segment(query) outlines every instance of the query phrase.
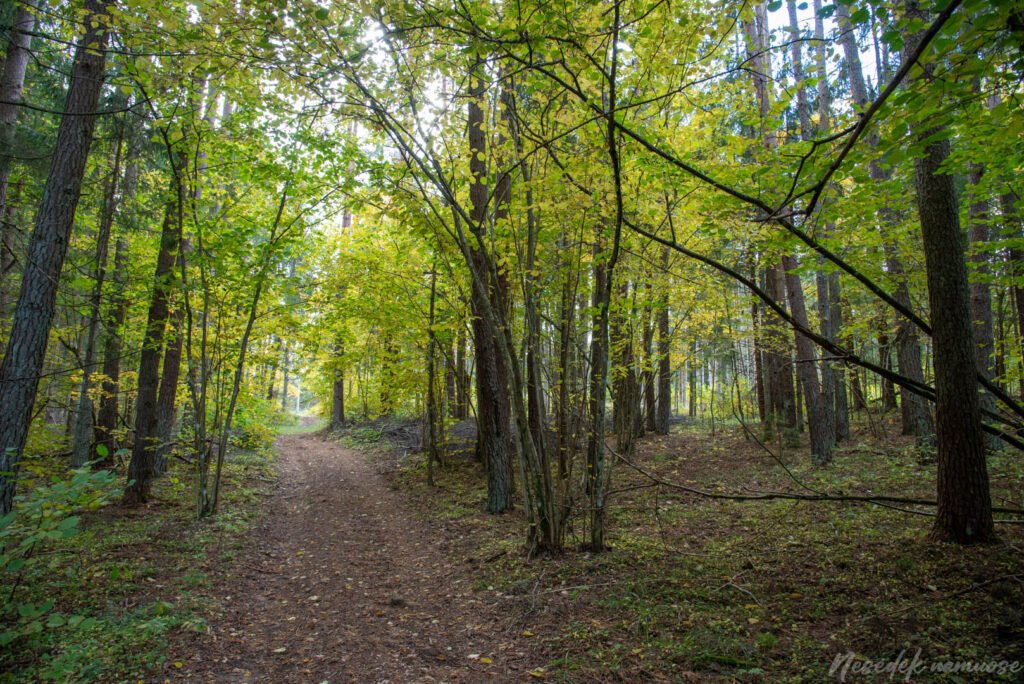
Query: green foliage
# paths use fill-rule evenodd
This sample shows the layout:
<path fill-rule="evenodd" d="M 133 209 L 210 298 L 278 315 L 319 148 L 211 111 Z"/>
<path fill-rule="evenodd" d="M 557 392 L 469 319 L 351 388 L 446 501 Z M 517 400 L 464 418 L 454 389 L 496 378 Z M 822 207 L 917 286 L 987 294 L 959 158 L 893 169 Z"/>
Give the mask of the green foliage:
<path fill-rule="evenodd" d="M 82 468 L 72 472 L 71 478 L 63 480 L 55 475 L 51 484 L 35 488 L 30 494 L 18 496 L 16 508 L 0 519 L 0 575 L 4 589 L 3 603 L 0 609 L 5 626 L 0 635 L 0 646 L 15 652 L 20 648 L 28 648 L 51 641 L 55 629 L 66 633 L 88 630 L 96 626 L 96 619 L 88 615 L 55 613 L 53 599 L 36 600 L 19 600 L 19 586 L 28 581 L 33 581 L 47 568 L 36 561 L 42 551 L 53 552 L 59 550 L 63 541 L 78 534 L 80 518 L 73 513 L 93 510 L 105 504 L 119 493 L 113 472 L 104 470 L 98 471 Z M 76 638 L 65 633 L 60 639 L 72 640 Z"/>

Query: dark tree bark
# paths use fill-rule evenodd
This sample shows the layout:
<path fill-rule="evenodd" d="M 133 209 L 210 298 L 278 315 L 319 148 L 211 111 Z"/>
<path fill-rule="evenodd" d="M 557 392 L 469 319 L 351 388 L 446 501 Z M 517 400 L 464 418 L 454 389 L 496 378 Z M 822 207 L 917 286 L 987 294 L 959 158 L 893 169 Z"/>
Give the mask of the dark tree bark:
<path fill-rule="evenodd" d="M 833 371 L 835 387 L 834 395 L 835 399 L 835 419 L 836 441 L 848 440 L 851 435 L 846 377 L 845 370 L 841 366 Z M 838 341 L 843 327 L 843 318 L 840 294 L 839 272 L 835 272 L 828 275 L 829 312 L 830 338 Z"/>
<path fill-rule="evenodd" d="M 27 259 L 9 341 L 0 370 L 0 472 L 16 473 L 20 456 L 26 441 L 54 312 L 59 278 L 66 255 L 96 120 L 91 114 L 96 110 L 105 72 L 105 50 L 109 33 L 103 4 L 97 0 L 85 0 L 83 17 L 85 29 L 75 54 L 70 85 L 46 183 L 29 245 Z M 0 475 L 0 514 L 8 512 L 13 504 L 14 477 Z"/>
<path fill-rule="evenodd" d="M 776 314 L 765 311 L 766 324 L 762 329 L 762 337 L 765 342 L 763 355 L 765 368 L 766 423 L 770 436 L 778 430 L 793 431 L 797 428 L 796 403 L 793 382 L 792 366 L 788 351 L 789 347 L 782 329 L 783 324 Z M 780 306 L 784 306 L 785 292 L 784 278 L 780 265 L 773 265 L 766 269 L 766 291 Z"/>
<path fill-rule="evenodd" d="M 656 379 L 657 364 L 654 349 L 654 335 L 655 323 L 653 319 L 653 312 L 648 305 L 645 310 L 643 335 L 644 355 L 644 368 L 641 374 L 644 409 L 644 427 L 646 431 L 654 432 L 657 426 Z M 647 288 L 651 287 L 648 282 Z"/>
<path fill-rule="evenodd" d="M 971 307 L 977 368 L 989 381 L 994 379 L 994 355 L 995 347 L 993 329 L 992 300 L 990 286 L 988 282 L 990 256 L 986 249 L 989 238 L 989 203 L 985 197 L 977 196 L 969 206 L 969 238 L 973 248 L 969 259 L 974 266 L 975 277 L 970 286 Z M 968 180 L 978 194 L 983 192 L 980 185 L 984 175 L 984 167 L 978 164 L 972 164 Z M 996 411 L 996 403 L 994 395 L 982 389 L 980 398 L 982 409 Z M 985 433 L 986 445 L 989 450 L 997 450 L 1002 444 L 997 436 Z"/>
<path fill-rule="evenodd" d="M 171 194 L 165 205 L 165 212 L 144 341 L 139 363 L 134 439 L 128 471 L 128 483 L 122 500 L 127 504 L 139 504 L 147 500 L 152 479 L 156 476 L 157 431 L 158 425 L 157 408 L 161 353 L 163 348 L 166 325 L 170 314 L 169 304 L 176 282 L 174 267 L 180 243 L 180 235 L 178 218 L 183 199 L 183 187 L 175 176 Z"/>
<path fill-rule="evenodd" d="M 468 112 L 469 167 L 473 178 L 470 188 L 472 231 L 475 237 L 471 255 L 474 270 L 487 279 L 487 283 L 473 288 L 471 301 L 475 358 L 477 411 L 477 455 L 486 468 L 488 483 L 487 511 L 493 513 L 503 513 L 512 507 L 513 484 L 511 425 L 511 409 L 508 386 L 508 373 L 503 356 L 484 317 L 484 310 L 490 307 L 505 311 L 502 279 L 497 272 L 491 273 L 490 261 L 482 250 L 485 242 L 488 203 L 485 118 L 482 104 L 487 88 L 484 62 L 479 58 L 471 69 Z"/>
<path fill-rule="evenodd" d="M 824 465 L 831 462 L 835 440 L 834 425 L 827 415 L 816 369 L 816 356 L 814 343 L 800 332 L 794 332 L 797 355 L 797 375 L 803 390 L 810 437 L 812 459 L 816 465 Z M 809 327 L 807 314 L 800 277 L 796 271 L 798 267 L 795 257 L 785 256 L 782 261 L 786 269 L 786 285 L 791 314 L 796 322 L 805 328 Z"/>
<path fill-rule="evenodd" d="M 669 434 L 672 407 L 671 384 L 671 362 L 670 313 L 667 295 L 662 297 L 656 316 L 657 322 L 657 346 L 658 350 L 657 369 L 657 416 L 655 428 L 655 432 L 660 435 L 665 435 Z M 665 247 L 662 252 L 662 269 L 667 272 L 669 263 L 669 248 Z"/>
<path fill-rule="evenodd" d="M 344 352 L 344 347 L 343 342 L 339 340 L 335 349 L 335 356 L 339 365 L 334 371 L 334 376 L 332 386 L 332 412 L 331 425 L 332 429 L 338 429 L 344 426 L 345 422 L 345 386 L 344 369 L 341 365 Z"/>
<path fill-rule="evenodd" d="M 455 364 L 456 388 L 456 408 L 455 417 L 463 421 L 469 417 L 470 396 L 470 386 L 471 382 L 467 368 L 467 342 L 465 325 L 460 323 L 456 335 Z"/>
<path fill-rule="evenodd" d="M 940 169 L 950 153 L 949 141 L 939 136 L 941 129 L 919 129 L 914 131 L 919 140 L 932 139 L 914 164 L 917 193 L 917 203 L 924 249 L 934 351 L 933 364 L 935 372 L 937 456 L 937 515 L 931 534 L 932 539 L 962 543 L 987 542 L 995 538 L 981 418 L 966 262 L 953 177 Z M 925 13 L 914 0 L 907 0 L 905 6 L 909 17 L 925 18 Z M 920 44 L 920 33 L 905 37 L 905 55 L 915 51 Z M 924 78 L 932 70 L 926 65 Z"/>
<path fill-rule="evenodd" d="M 892 343 L 887 332 L 884 328 L 879 331 L 877 338 L 877 342 L 879 358 L 879 364 L 884 368 L 891 371 L 893 367 L 892 360 Z M 895 386 L 892 381 L 882 376 L 879 380 L 881 387 L 882 411 L 886 413 L 897 408 L 897 403 Z M 880 325 L 884 325 L 885 322 L 879 321 Z"/>
<path fill-rule="evenodd" d="M 157 447 L 154 466 L 155 474 L 160 475 L 166 472 L 166 460 L 171 451 L 171 444 L 177 417 L 176 401 L 179 382 L 183 348 L 185 323 L 182 310 L 178 308 L 169 319 L 170 329 L 170 336 L 165 349 L 157 402 L 157 428 L 156 435 Z M 183 266 L 183 254 L 179 251 L 176 269 L 179 273 Z"/>

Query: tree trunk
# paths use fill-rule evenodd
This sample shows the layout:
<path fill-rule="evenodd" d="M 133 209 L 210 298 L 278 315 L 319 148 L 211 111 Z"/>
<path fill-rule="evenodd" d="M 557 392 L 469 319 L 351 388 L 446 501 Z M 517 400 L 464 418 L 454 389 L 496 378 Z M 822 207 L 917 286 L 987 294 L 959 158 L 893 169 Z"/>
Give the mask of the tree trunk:
<path fill-rule="evenodd" d="M 884 328 L 879 331 L 877 339 L 880 366 L 888 370 L 893 370 L 892 357 L 892 343 Z M 884 377 L 879 377 L 881 388 L 882 410 L 884 414 L 895 409 L 897 405 L 895 386 L 892 381 Z M 883 326 L 885 322 L 880 322 Z"/>
<path fill-rule="evenodd" d="M 862 107 L 868 103 L 869 97 L 855 34 L 851 24 L 849 7 L 837 2 L 836 11 L 851 90 L 855 106 Z M 881 229 L 886 269 L 896 284 L 895 299 L 904 307 L 910 309 L 911 305 L 905 270 L 890 236 L 889 227 L 899 222 L 899 217 L 889 207 L 883 207 L 878 213 Z M 900 403 L 903 434 L 917 436 L 919 444 L 928 444 L 935 432 L 928 401 L 901 387 L 900 392 Z M 923 382 L 920 342 L 916 326 L 898 315 L 895 345 L 900 374 L 913 381 Z M 869 164 L 869 175 L 872 180 L 884 183 L 891 175 L 874 158 Z M 890 395 L 894 390 L 891 383 L 883 380 L 883 405 L 888 411 Z M 879 140 L 876 132 L 872 131 L 865 136 L 866 144 L 876 148 Z M 880 70 L 884 73 L 884 65 L 877 65 Z"/>
<path fill-rule="evenodd" d="M 170 335 L 164 354 L 157 404 L 157 428 L 156 435 L 157 447 L 154 464 L 154 474 L 161 475 L 166 472 L 166 460 L 171 451 L 171 443 L 177 416 L 176 401 L 180 375 L 185 321 L 180 307 L 169 320 L 171 326 Z M 183 256 L 179 251 L 178 260 L 178 269 L 182 268 Z"/>
<path fill-rule="evenodd" d="M 8 307 L 10 285 L 9 276 L 16 263 L 14 245 L 16 232 L 13 217 L 13 211 L 8 198 L 8 192 L 12 161 L 12 153 L 15 147 L 17 116 L 20 108 L 17 104 L 21 99 L 25 74 L 30 55 L 31 34 L 35 28 L 35 17 L 32 13 L 27 2 L 19 2 L 17 8 L 14 23 L 10 30 L 5 57 L 0 74 L 0 322 L 6 318 Z M 0 354 L 3 348 L 0 340 Z"/>
<path fill-rule="evenodd" d="M 484 61 L 479 58 L 471 69 L 468 112 L 469 167 L 473 180 L 470 187 L 472 231 L 478 244 L 471 245 L 474 270 L 488 280 L 479 287 L 474 287 L 472 292 L 473 332 L 475 356 L 478 431 L 477 436 L 477 455 L 486 467 L 488 481 L 487 512 L 502 513 L 512 508 L 513 479 L 510 426 L 511 422 L 511 408 L 508 393 L 508 372 L 491 330 L 484 319 L 484 310 L 489 307 L 504 311 L 501 279 L 497 273 L 491 273 L 490 263 L 481 245 L 487 232 L 487 211 L 488 203 L 485 118 L 482 105 L 487 89 Z"/>
<path fill-rule="evenodd" d="M 120 173 L 123 132 L 123 124 L 118 124 L 119 132 L 115 144 L 114 157 L 99 224 L 96 244 L 94 281 L 82 360 L 82 374 L 73 430 L 71 463 L 72 467 L 82 467 L 92 456 L 95 431 L 93 402 L 91 395 L 97 335 L 101 320 L 101 307 L 110 235 L 116 211 L 117 190 Z"/>
<path fill-rule="evenodd" d="M 104 459 L 109 465 L 119 445 L 114 436 L 118 421 L 119 385 L 122 349 L 121 329 L 124 324 L 127 313 L 129 302 L 125 292 L 127 269 L 127 240 L 121 237 L 116 243 L 113 276 L 114 290 L 112 303 L 107 322 L 104 346 L 104 353 L 102 393 L 96 426 L 95 444 L 103 446 L 105 451 Z M 126 187 L 128 177 L 126 172 Z"/>
<path fill-rule="evenodd" d="M 846 377 L 845 369 L 841 366 L 832 372 L 834 377 L 835 419 L 836 441 L 842 441 L 850 438 L 851 434 Z M 840 281 L 838 271 L 828 275 L 829 308 L 830 339 L 839 340 L 843 325 L 843 320 L 840 293 Z"/>
<path fill-rule="evenodd" d="M 341 365 L 344 352 L 343 342 L 339 341 L 336 346 L 335 352 L 335 356 L 339 365 L 334 371 L 334 377 L 332 385 L 332 412 L 331 425 L 332 429 L 339 429 L 345 425 L 345 390 L 344 369 Z"/>
<path fill-rule="evenodd" d="M 814 343 L 802 333 L 794 331 L 797 356 L 797 376 L 803 391 L 810 437 L 812 459 L 815 465 L 824 465 L 830 463 L 835 440 L 834 427 L 827 414 L 816 369 L 816 355 Z M 798 325 L 809 329 L 809 324 L 803 290 L 795 257 L 783 256 L 783 264 L 786 270 L 786 286 L 791 315 Z"/>
<path fill-rule="evenodd" d="M 83 19 L 85 30 L 75 54 L 70 85 L 47 179 L 31 239 L 8 345 L 0 369 L 0 474 L 0 500 L 0 514 L 6 514 L 13 506 L 14 485 L 18 462 L 26 441 L 54 312 L 58 285 L 69 242 L 96 120 L 95 113 L 104 78 L 106 43 L 109 35 L 104 4 L 96 0 L 85 0 Z"/>
<path fill-rule="evenodd" d="M 939 138 L 929 142 L 914 163 L 918 210 L 924 247 L 932 330 L 936 398 L 937 470 L 937 514 L 930 537 L 960 543 L 985 542 L 995 538 L 979 398 L 966 263 L 953 177 L 941 169 L 950 152 L 949 140 Z M 914 0 L 906 0 L 908 18 L 925 18 L 925 13 Z M 921 42 L 920 33 L 905 38 L 904 55 L 912 53 Z M 914 130 L 919 141 L 942 133 L 941 129 Z M 932 70 L 926 64 L 923 78 L 928 78 Z"/>
<path fill-rule="evenodd" d="M 661 298 L 656 316 L 657 322 L 657 416 L 655 428 L 656 434 L 663 435 L 669 434 L 672 410 L 671 381 L 671 363 L 670 312 L 667 294 Z M 667 272 L 669 263 L 669 248 L 665 247 L 662 252 L 662 270 Z"/>
<path fill-rule="evenodd" d="M 989 238 L 989 202 L 982 196 L 976 196 L 969 206 L 969 239 L 972 246 L 970 260 L 974 267 L 975 277 L 970 285 L 971 308 L 977 368 L 989 381 L 994 380 L 994 340 L 991 290 L 988 282 L 990 254 L 986 251 Z M 983 192 L 980 186 L 984 173 L 984 166 L 972 163 L 968 181 L 979 195 Z M 997 408 L 995 398 L 989 391 L 980 389 L 981 408 L 994 412 Z M 986 446 L 990 450 L 1000 449 L 1001 443 L 997 436 L 985 433 Z"/>
<path fill-rule="evenodd" d="M 128 471 L 128 483 L 122 500 L 128 505 L 143 503 L 147 500 L 151 481 L 156 475 L 157 432 L 158 424 L 157 408 L 161 353 L 163 348 L 166 325 L 169 317 L 169 303 L 176 281 L 174 270 L 180 239 L 178 216 L 181 207 L 183 187 L 176 176 L 172 182 L 172 193 L 167 199 L 146 329 L 139 363 L 134 439 Z"/>

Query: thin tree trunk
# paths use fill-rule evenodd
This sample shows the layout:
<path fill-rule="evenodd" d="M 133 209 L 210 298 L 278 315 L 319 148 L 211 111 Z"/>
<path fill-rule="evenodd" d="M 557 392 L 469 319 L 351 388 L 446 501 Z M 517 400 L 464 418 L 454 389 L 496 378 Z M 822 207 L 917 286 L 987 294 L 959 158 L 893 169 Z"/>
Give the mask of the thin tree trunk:
<path fill-rule="evenodd" d="M 837 2 L 836 11 L 851 90 L 855 105 L 859 107 L 867 106 L 869 98 L 860 57 L 860 50 L 851 24 L 849 7 Z M 896 284 L 895 299 L 902 306 L 910 310 L 911 304 L 905 269 L 892 241 L 890 227 L 900 220 L 889 207 L 883 207 L 878 214 L 881 226 L 886 268 Z M 895 344 L 899 371 L 904 377 L 917 382 L 923 382 L 920 342 L 916 326 L 899 315 Z M 930 407 L 925 399 L 901 387 L 900 392 L 900 403 L 903 434 L 916 435 L 919 443 L 926 444 L 931 441 L 934 431 Z M 868 170 L 870 178 L 877 182 L 884 182 L 891 176 L 874 158 L 869 164 Z M 892 383 L 883 384 L 883 405 L 889 410 L 890 392 L 894 392 Z M 875 148 L 879 141 L 877 133 L 871 130 L 865 137 L 866 143 Z M 884 73 L 884 65 L 879 64 L 880 73 Z"/>
<path fill-rule="evenodd" d="M 827 414 L 817 374 L 815 346 L 811 340 L 801 333 L 794 332 L 797 354 L 797 375 L 803 390 L 810 438 L 812 459 L 816 466 L 831 463 L 835 440 L 834 426 Z M 786 271 L 786 283 L 791 315 L 801 327 L 810 328 L 796 258 L 791 256 L 785 256 L 782 261 Z"/>
<path fill-rule="evenodd" d="M 971 309 L 977 369 L 990 381 L 995 377 L 993 370 L 995 348 L 993 330 L 992 299 L 988 280 L 990 254 L 986 251 L 989 238 L 989 202 L 982 196 L 977 196 L 969 206 L 969 239 L 973 248 L 969 259 L 974 266 L 975 279 L 970 284 Z M 971 164 L 969 182 L 979 194 L 983 191 L 980 186 L 984 173 L 984 167 L 979 164 Z M 994 412 L 997 408 L 995 398 L 989 391 L 979 389 L 982 409 Z M 1002 444 L 997 436 L 985 433 L 986 445 L 989 450 L 998 450 Z"/>
<path fill-rule="evenodd" d="M 660 435 L 665 435 L 669 434 L 672 409 L 671 382 L 672 375 L 671 368 L 671 360 L 670 313 L 667 293 L 661 298 L 656 316 L 657 322 L 657 348 L 658 352 L 657 365 L 657 416 L 655 428 L 655 432 Z M 665 247 L 662 252 L 662 271 L 667 272 L 669 264 L 669 248 Z"/>
<path fill-rule="evenodd" d="M 332 389 L 332 414 L 331 425 L 332 429 L 339 429 L 345 425 L 345 386 L 344 367 L 342 366 L 344 354 L 344 343 L 340 340 L 336 345 L 334 355 L 338 366 L 334 370 Z"/>
<path fill-rule="evenodd" d="M 164 354 L 157 404 L 157 430 L 156 434 L 157 448 L 154 464 L 154 474 L 161 475 L 166 472 L 167 458 L 171 451 L 171 445 L 177 414 L 176 402 L 183 348 L 184 324 L 183 313 L 179 307 L 169 319 L 170 335 Z M 180 250 L 178 257 L 179 269 L 184 267 L 184 257 Z"/>
<path fill-rule="evenodd" d="M 508 373 L 490 328 L 484 318 L 485 309 L 494 308 L 504 311 L 499 273 L 491 273 L 490 264 L 481 244 L 473 244 L 472 249 L 473 268 L 487 280 L 472 291 L 473 333 L 475 355 L 477 414 L 477 453 L 487 472 L 487 512 L 502 513 L 512 508 L 513 478 L 510 432 L 511 410 L 508 392 Z M 482 105 L 487 89 L 484 61 L 479 58 L 471 69 L 468 112 L 469 169 L 473 179 L 470 188 L 472 230 L 478 243 L 485 241 L 488 202 L 485 117 Z"/>
<path fill-rule="evenodd" d="M 123 348 L 121 330 L 124 324 L 129 304 L 126 293 L 127 249 L 127 239 L 121 238 L 116 242 L 113 275 L 114 290 L 111 308 L 106 326 L 104 349 L 102 396 L 97 419 L 95 441 L 97 447 L 102 444 L 105 454 L 100 454 L 108 465 L 111 461 L 119 445 L 114 435 L 118 425 L 118 406 L 120 395 L 120 375 L 122 348 Z"/>
<path fill-rule="evenodd" d="M 160 361 L 169 313 L 169 304 L 176 282 L 174 268 L 180 243 L 180 225 L 178 219 L 183 200 L 183 187 L 176 174 L 172 182 L 172 191 L 165 205 L 165 212 L 144 341 L 139 363 L 134 439 L 128 471 L 128 483 L 122 500 L 127 504 L 140 504 L 147 500 L 152 479 L 156 476 L 157 431 L 158 423 L 157 409 Z"/>
<path fill-rule="evenodd" d="M 109 33 L 103 4 L 97 0 L 85 0 L 82 18 L 85 30 L 75 54 L 70 85 L 46 183 L 31 238 L 8 346 L 0 368 L 0 474 L 0 510 L 5 515 L 13 505 L 15 474 L 27 437 L 55 308 L 57 289 L 69 242 L 96 120 L 91 114 L 96 110 L 104 78 L 106 45 Z"/>
<path fill-rule="evenodd" d="M 35 31 L 35 18 L 26 1 L 18 3 L 14 22 L 10 29 L 6 53 L 0 74 L 0 321 L 6 319 L 10 294 L 10 276 L 16 262 L 14 246 L 16 230 L 14 222 L 14 214 L 8 195 L 12 158 L 16 137 L 16 125 L 26 70 L 30 55 L 31 34 Z M 0 339 L 0 354 L 4 350 Z"/>
<path fill-rule="evenodd" d="M 118 124 L 119 132 L 115 143 L 114 156 L 97 234 L 93 291 L 90 300 L 90 309 L 82 360 L 82 375 L 73 429 L 71 467 L 81 467 L 91 459 L 95 432 L 94 409 L 91 393 L 98 330 L 101 322 L 101 306 L 110 236 L 116 211 L 117 188 L 120 174 L 122 146 L 124 133 L 122 124 Z"/>

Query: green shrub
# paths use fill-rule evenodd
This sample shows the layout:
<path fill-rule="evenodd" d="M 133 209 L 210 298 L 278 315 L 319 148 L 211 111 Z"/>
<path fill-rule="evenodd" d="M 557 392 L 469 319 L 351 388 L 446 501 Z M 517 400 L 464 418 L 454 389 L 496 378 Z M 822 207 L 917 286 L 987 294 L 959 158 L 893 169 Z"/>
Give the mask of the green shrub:
<path fill-rule="evenodd" d="M 42 564 L 36 563 L 39 553 L 78 533 L 79 518 L 74 512 L 98 508 L 119 494 L 114 474 L 106 470 L 98 471 L 83 468 L 74 471 L 68 480 L 54 476 L 49 485 L 36 487 L 29 494 L 16 496 L 14 510 L 0 518 L 0 586 L 4 586 L 0 616 L 3 626 L 0 632 L 0 646 L 10 653 L 20 645 L 26 647 L 32 642 L 48 641 L 48 633 L 57 630 L 88 630 L 96 624 L 96 620 L 88 616 L 54 612 L 54 601 L 49 599 L 39 601 L 19 600 L 19 586 L 43 570 Z"/>

